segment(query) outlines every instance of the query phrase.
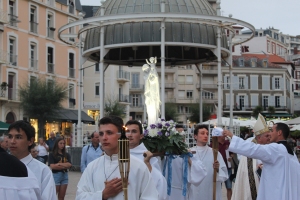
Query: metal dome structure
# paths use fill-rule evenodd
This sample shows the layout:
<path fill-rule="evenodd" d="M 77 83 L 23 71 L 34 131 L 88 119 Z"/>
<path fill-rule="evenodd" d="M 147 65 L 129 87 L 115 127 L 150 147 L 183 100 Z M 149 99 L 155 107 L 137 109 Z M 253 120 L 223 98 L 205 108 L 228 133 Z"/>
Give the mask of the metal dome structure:
<path fill-rule="evenodd" d="M 66 34 L 70 28 L 78 26 L 80 27 L 77 34 L 80 39 L 80 47 L 82 47 L 81 34 L 86 32 L 82 57 L 99 63 L 100 75 L 100 84 L 104 84 L 104 67 L 112 64 L 134 66 L 142 66 L 147 58 L 156 56 L 161 69 L 161 115 L 164 119 L 165 111 L 164 105 L 165 97 L 165 65 L 199 64 L 210 61 L 217 61 L 218 69 L 218 93 L 221 97 L 222 88 L 221 65 L 221 60 L 226 58 L 230 64 L 231 48 L 228 48 L 227 31 L 231 32 L 233 38 L 235 35 L 232 25 L 237 25 L 248 28 L 253 33 L 248 35 L 249 37 L 236 40 L 230 44 L 235 45 L 248 41 L 254 36 L 255 28 L 249 23 L 229 17 L 220 16 L 220 0 L 216 0 L 217 6 L 216 12 L 207 0 L 106 0 L 99 9 L 94 17 L 79 20 L 62 26 L 58 31 L 58 35 L 59 39 L 68 44 L 73 45 L 77 43 L 71 42 L 68 38 L 76 36 L 73 34 Z M 100 117 L 103 118 L 104 104 L 104 88 L 100 86 Z M 219 106 L 218 115 L 221 116 L 221 106 Z M 222 99 L 218 98 L 218 104 L 221 105 Z M 81 79 L 79 85 L 81 89 Z"/>
<path fill-rule="evenodd" d="M 161 57 L 160 47 L 161 39 L 161 23 L 158 21 L 144 21 L 138 22 L 117 23 L 106 26 L 104 35 L 104 45 L 110 47 L 104 58 L 105 62 L 110 64 L 129 65 L 140 65 L 150 56 Z M 186 21 L 184 19 L 181 21 L 175 21 L 165 22 L 165 59 L 166 65 L 187 64 L 193 64 L 215 60 L 217 57 L 213 54 L 211 50 L 213 46 L 217 46 L 216 36 L 217 32 L 217 26 Z M 162 7 L 160 0 L 147 1 L 135 0 L 130 1 L 112 0 L 106 0 L 102 6 L 105 7 L 104 16 L 108 16 L 128 14 L 134 14 L 138 16 L 143 13 L 161 13 Z M 216 12 L 206 0 L 183 0 L 179 1 L 169 0 L 165 0 L 165 13 L 187 14 L 216 16 Z M 99 50 L 100 46 L 100 28 L 96 27 L 87 31 L 84 46 L 84 55 L 90 59 L 97 62 L 99 61 L 100 54 Z M 228 57 L 228 48 L 226 35 L 224 34 L 221 41 L 222 50 L 222 57 Z M 100 8 L 94 16 L 101 16 Z"/>

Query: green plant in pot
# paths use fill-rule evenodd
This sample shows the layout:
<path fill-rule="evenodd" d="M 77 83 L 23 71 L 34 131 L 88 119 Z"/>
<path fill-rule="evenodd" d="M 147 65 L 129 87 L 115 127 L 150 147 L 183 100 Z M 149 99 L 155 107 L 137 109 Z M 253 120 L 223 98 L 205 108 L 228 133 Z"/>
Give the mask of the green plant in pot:
<path fill-rule="evenodd" d="M 6 82 L 2 82 L 1 84 L 1 88 L 2 90 L 6 90 L 8 86 L 8 83 Z"/>

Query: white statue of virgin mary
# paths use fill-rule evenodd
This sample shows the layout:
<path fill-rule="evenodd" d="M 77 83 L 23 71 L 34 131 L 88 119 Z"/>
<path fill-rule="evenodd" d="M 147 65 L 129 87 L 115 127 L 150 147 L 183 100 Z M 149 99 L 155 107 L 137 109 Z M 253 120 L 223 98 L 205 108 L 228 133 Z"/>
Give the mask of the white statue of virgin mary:
<path fill-rule="evenodd" d="M 144 92 L 145 98 L 145 102 L 147 111 L 148 119 L 148 125 L 156 123 L 157 119 L 159 118 L 160 110 L 160 96 L 159 85 L 158 74 L 156 70 L 155 65 L 157 61 L 156 57 L 151 57 L 148 62 L 147 58 L 146 61 L 148 63 L 143 65 L 142 69 L 144 73 L 145 85 L 145 94 Z"/>

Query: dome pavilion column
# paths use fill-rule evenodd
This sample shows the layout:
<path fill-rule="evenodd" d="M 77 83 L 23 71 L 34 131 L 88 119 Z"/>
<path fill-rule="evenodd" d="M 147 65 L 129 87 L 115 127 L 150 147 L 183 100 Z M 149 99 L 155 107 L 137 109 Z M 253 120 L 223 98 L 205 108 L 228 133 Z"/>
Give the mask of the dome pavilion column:
<path fill-rule="evenodd" d="M 100 115 L 100 119 L 104 117 L 104 27 L 105 26 L 101 25 L 100 32 L 100 57 L 99 62 L 100 86 L 100 99 L 99 97 L 100 103 L 100 109 L 99 107 Z M 101 16 L 104 16 L 105 7 L 102 4 L 101 7 Z"/>
<path fill-rule="evenodd" d="M 165 23 L 164 19 L 161 23 L 161 118 L 164 119 L 165 119 Z M 163 0 L 161 0 L 161 12 L 164 13 L 165 11 L 165 1 Z"/>

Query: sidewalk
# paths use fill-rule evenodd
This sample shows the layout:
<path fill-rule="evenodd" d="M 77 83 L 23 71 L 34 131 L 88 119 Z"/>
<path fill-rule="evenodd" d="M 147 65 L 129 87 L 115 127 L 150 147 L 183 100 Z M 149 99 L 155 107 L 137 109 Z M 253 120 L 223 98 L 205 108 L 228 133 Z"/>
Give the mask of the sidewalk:
<path fill-rule="evenodd" d="M 80 179 L 81 175 L 81 173 L 79 172 L 70 171 L 68 172 L 69 178 L 69 182 L 65 198 L 65 200 L 74 200 L 76 196 L 77 185 Z M 222 187 L 223 200 L 226 200 L 226 191 L 225 187 Z"/>

